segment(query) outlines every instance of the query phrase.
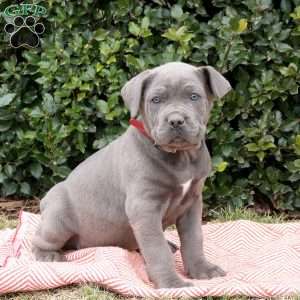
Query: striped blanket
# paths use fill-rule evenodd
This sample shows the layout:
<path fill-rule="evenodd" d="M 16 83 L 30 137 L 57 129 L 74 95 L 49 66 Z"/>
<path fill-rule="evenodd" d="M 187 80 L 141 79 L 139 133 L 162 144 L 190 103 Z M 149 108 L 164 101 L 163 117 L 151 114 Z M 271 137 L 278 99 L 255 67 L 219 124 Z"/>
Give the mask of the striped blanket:
<path fill-rule="evenodd" d="M 18 228 L 0 231 L 0 294 L 5 294 L 10 292 L 39 290 L 53 288 L 75 283 L 81 283 L 94 282 L 111 291 L 127 296 L 152 297 L 195 297 L 199 296 L 244 295 L 255 297 L 265 297 L 295 295 L 300 295 L 300 223 L 270 224 L 261 224 L 249 221 L 237 221 L 215 224 L 203 225 L 205 252 L 208 259 L 217 264 L 227 271 L 227 276 L 208 280 L 194 280 L 194 287 L 175 289 L 155 289 L 147 276 L 143 259 L 139 253 L 134 251 L 130 252 L 117 247 L 101 247 L 84 249 L 65 253 L 68 262 L 36 262 L 31 251 L 31 240 L 40 220 L 40 216 L 22 211 Z M 173 255 L 179 275 L 184 276 L 184 271 L 179 250 Z M 165 233 L 167 239 L 179 245 L 178 237 L 176 231 L 169 231 Z"/>

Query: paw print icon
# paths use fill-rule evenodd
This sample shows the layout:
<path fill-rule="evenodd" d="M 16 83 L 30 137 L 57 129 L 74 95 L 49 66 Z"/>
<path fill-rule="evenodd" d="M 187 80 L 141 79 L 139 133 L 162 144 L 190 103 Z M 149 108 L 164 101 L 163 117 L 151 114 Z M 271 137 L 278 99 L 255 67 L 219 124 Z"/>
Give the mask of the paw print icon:
<path fill-rule="evenodd" d="M 40 36 L 45 30 L 45 26 L 41 23 L 37 23 L 34 17 L 28 15 L 25 19 L 21 16 L 16 16 L 11 23 L 7 23 L 4 28 L 5 32 L 9 34 L 10 42 L 11 46 L 15 48 L 23 47 L 27 47 L 32 48 L 38 47 L 40 40 Z"/>

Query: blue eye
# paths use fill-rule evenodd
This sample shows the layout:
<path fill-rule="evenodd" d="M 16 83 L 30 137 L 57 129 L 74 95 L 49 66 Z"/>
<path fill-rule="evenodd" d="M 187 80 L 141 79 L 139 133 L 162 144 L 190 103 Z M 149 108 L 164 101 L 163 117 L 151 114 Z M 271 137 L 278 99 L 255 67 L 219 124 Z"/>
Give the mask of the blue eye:
<path fill-rule="evenodd" d="M 190 97 L 190 98 L 192 101 L 196 101 L 200 99 L 200 96 L 198 94 L 194 93 L 192 93 Z"/>
<path fill-rule="evenodd" d="M 150 100 L 154 103 L 159 103 L 160 102 L 160 98 L 157 96 L 156 96 Z"/>

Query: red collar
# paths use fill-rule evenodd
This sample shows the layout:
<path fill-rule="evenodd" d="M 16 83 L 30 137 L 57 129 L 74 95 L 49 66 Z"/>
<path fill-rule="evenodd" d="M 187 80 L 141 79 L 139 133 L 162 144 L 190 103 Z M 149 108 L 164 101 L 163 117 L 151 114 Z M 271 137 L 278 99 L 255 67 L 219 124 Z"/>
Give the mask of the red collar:
<path fill-rule="evenodd" d="M 131 125 L 137 129 L 138 129 L 138 131 L 148 138 L 153 141 L 153 138 L 146 132 L 143 122 L 139 120 L 132 118 L 129 121 L 130 125 Z"/>

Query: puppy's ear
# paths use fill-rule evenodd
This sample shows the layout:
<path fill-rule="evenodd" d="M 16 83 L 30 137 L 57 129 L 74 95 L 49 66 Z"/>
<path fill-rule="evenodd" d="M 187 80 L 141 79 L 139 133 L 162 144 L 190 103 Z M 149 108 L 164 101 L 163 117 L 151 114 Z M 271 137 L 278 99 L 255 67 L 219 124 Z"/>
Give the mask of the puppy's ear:
<path fill-rule="evenodd" d="M 131 79 L 125 84 L 121 90 L 121 95 L 124 101 L 126 106 L 129 110 L 131 115 L 131 118 L 135 118 L 138 115 L 144 90 L 145 88 L 147 79 L 150 78 L 151 70 L 145 70 Z"/>
<path fill-rule="evenodd" d="M 198 72 L 199 72 L 202 79 L 205 84 L 205 87 L 209 96 L 211 96 L 208 98 L 215 98 L 213 97 L 221 98 L 227 94 L 232 88 L 230 84 L 224 77 L 224 76 L 211 66 L 204 66 L 198 68 Z"/>

